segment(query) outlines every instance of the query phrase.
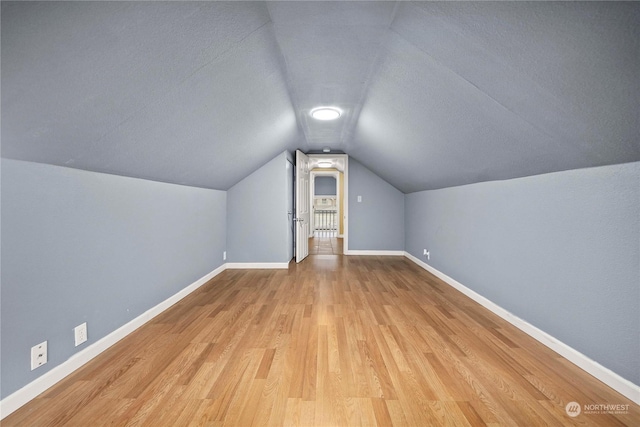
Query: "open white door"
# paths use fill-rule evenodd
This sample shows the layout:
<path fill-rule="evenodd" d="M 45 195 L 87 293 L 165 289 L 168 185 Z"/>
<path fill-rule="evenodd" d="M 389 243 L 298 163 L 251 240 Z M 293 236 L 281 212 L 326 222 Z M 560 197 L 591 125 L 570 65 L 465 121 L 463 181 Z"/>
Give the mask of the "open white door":
<path fill-rule="evenodd" d="M 295 219 L 296 225 L 296 233 L 295 237 L 296 243 L 296 262 L 298 263 L 308 256 L 308 241 L 310 233 L 310 177 L 309 158 L 305 154 L 296 149 L 296 167 L 295 190 L 296 199 L 295 203 L 296 207 Z"/>

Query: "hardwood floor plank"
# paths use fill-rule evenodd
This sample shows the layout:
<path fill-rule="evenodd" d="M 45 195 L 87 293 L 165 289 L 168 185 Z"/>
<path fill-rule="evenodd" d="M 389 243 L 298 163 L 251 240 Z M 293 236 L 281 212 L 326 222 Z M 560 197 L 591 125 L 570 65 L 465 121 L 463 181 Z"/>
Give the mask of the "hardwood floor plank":
<path fill-rule="evenodd" d="M 226 416 L 222 420 L 228 425 L 251 425 L 257 403 L 267 380 L 255 379 L 255 374 L 262 359 L 262 355 L 259 349 L 253 349 L 250 354 L 249 364 L 239 381 L 239 386 L 236 390 L 234 395 L 230 401 Z"/>
<path fill-rule="evenodd" d="M 288 362 L 285 356 L 286 350 L 289 346 L 290 340 L 290 335 L 283 335 L 275 349 L 270 371 L 269 370 L 262 393 L 256 405 L 253 424 L 256 425 L 267 425 L 270 419 L 275 406 L 282 407 L 282 404 L 276 405 L 276 402 L 281 403 L 282 395 L 289 390 L 285 385 L 290 382 L 291 372 L 287 367 Z"/>
<path fill-rule="evenodd" d="M 332 243 L 323 242 L 322 253 L 284 270 L 227 270 L 2 421 L 3 427 L 20 426 L 154 425 L 213 426 L 290 425 L 303 426 L 362 425 L 393 426 L 533 426 L 537 425 L 640 426 L 640 407 L 403 257 L 365 257 L 336 255 Z M 625 411 L 585 411 L 574 418 L 568 416 L 564 406 L 573 401 L 583 404 L 622 404 Z"/>
<path fill-rule="evenodd" d="M 456 403 L 463 414 L 466 420 L 471 426 L 476 427 L 485 426 L 486 424 L 480 416 L 472 405 L 467 401 L 458 401 Z"/>
<path fill-rule="evenodd" d="M 390 424 L 380 424 L 378 425 L 391 426 L 411 426 L 412 424 L 408 421 L 402 408 L 402 406 L 398 400 L 385 400 L 385 401 L 391 422 Z"/>
<path fill-rule="evenodd" d="M 438 400 L 471 401 L 475 396 L 470 391 L 468 387 L 461 386 L 462 380 L 456 371 L 450 371 L 450 368 L 444 365 L 436 355 L 432 353 L 424 353 L 424 357 L 428 363 L 425 363 L 422 369 L 428 382 L 437 393 Z"/>

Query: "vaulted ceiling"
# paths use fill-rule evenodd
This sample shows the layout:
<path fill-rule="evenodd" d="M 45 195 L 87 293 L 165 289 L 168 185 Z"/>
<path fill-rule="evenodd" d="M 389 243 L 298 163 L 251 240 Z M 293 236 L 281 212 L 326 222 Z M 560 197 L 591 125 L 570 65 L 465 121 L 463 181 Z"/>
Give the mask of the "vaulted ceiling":
<path fill-rule="evenodd" d="M 640 4 L 608 2 L 308 2 L 3 2 L 1 27 L 2 157 L 224 190 L 285 149 L 318 150 L 326 146 L 351 155 L 399 189 L 408 192 L 571 169 L 640 160 Z M 319 105 L 337 106 L 344 112 L 338 120 L 324 123 L 310 118 L 309 111 Z"/>

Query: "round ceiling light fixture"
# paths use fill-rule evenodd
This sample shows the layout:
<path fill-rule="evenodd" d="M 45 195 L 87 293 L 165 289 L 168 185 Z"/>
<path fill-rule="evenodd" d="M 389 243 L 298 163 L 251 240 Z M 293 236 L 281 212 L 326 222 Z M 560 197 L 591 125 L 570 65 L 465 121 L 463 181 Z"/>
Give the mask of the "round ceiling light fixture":
<path fill-rule="evenodd" d="M 328 107 L 318 107 L 311 110 L 310 114 L 314 119 L 319 120 L 325 121 L 334 120 L 341 116 L 341 110 L 335 107 Z"/>

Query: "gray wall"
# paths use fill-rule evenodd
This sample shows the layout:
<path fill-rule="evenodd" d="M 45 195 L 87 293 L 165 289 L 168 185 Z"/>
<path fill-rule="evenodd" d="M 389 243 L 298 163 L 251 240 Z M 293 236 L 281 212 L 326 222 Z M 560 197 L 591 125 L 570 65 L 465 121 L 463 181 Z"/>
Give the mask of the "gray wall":
<path fill-rule="evenodd" d="M 288 185 L 290 169 L 290 153 L 283 152 L 266 164 L 228 190 L 227 195 L 228 208 L 227 213 L 227 246 L 229 262 L 248 262 L 252 263 L 269 262 L 290 262 L 289 231 L 288 207 L 290 202 Z"/>
<path fill-rule="evenodd" d="M 337 182 L 335 177 L 327 176 L 316 176 L 314 182 L 314 194 L 317 196 L 321 195 L 326 196 L 337 196 Z"/>
<path fill-rule="evenodd" d="M 423 260 L 422 250 L 427 247 L 432 255 L 429 264 L 504 308 L 636 384 L 640 384 L 638 357 L 640 348 L 640 162 L 571 171 L 415 193 L 406 195 L 406 251 Z"/>
<path fill-rule="evenodd" d="M 226 192 L 168 184 L 40 164 L 2 159 L 2 204 L 1 315 L 1 386 L 3 398 L 25 385 L 86 347 L 179 291 L 221 265 L 226 239 Z M 48 339 L 49 363 L 30 372 L 30 347 Z M 89 342 L 76 348 L 73 343 L 73 327 L 87 321 Z"/>
<path fill-rule="evenodd" d="M 348 195 L 349 199 L 348 239 L 349 250 L 404 250 L 404 194 L 375 174 L 353 158 L 349 157 L 348 181 L 349 189 Z M 362 202 L 357 202 L 357 196 L 362 196 Z"/>

